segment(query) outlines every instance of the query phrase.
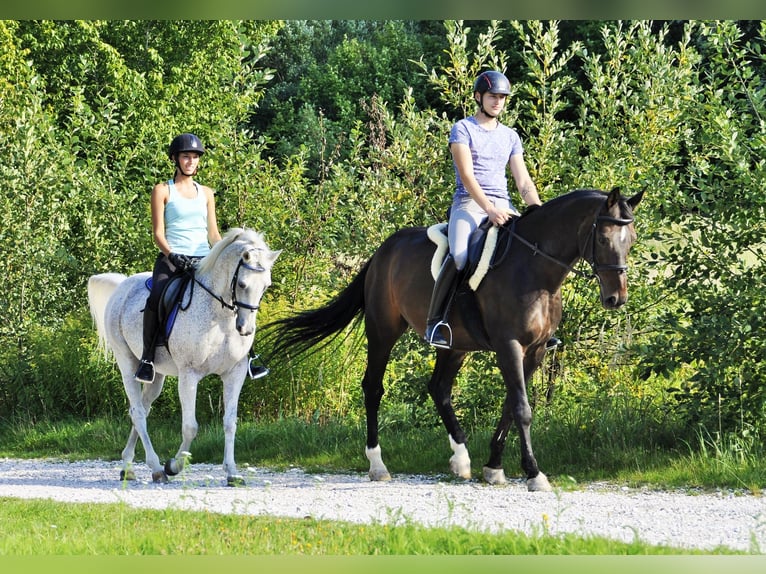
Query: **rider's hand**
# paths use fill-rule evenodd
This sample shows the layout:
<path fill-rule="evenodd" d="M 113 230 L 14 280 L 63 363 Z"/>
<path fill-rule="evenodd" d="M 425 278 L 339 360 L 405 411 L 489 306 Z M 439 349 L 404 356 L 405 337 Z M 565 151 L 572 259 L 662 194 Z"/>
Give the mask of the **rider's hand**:
<path fill-rule="evenodd" d="M 179 254 L 172 251 L 168 256 L 168 260 L 175 266 L 178 271 L 186 271 L 191 269 L 194 267 L 194 263 L 192 259 L 184 254 Z"/>
<path fill-rule="evenodd" d="M 500 208 L 492 206 L 487 212 L 489 218 L 492 223 L 499 226 L 504 225 L 512 216 L 519 215 L 515 210 L 508 208 Z"/>

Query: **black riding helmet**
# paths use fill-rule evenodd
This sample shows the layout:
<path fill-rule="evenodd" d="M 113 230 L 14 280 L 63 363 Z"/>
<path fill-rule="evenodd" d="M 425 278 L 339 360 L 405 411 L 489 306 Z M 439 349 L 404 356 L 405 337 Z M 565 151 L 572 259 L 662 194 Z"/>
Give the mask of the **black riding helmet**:
<path fill-rule="evenodd" d="M 171 160 L 177 153 L 185 152 L 196 152 L 202 155 L 205 153 L 205 149 L 200 139 L 195 134 L 189 133 L 182 133 L 174 138 L 171 143 L 168 150 L 168 155 Z"/>
<path fill-rule="evenodd" d="M 476 80 L 474 86 L 474 91 L 483 94 L 487 92 L 495 94 L 499 94 L 510 95 L 510 82 L 504 74 L 498 71 L 486 71 L 479 75 Z"/>

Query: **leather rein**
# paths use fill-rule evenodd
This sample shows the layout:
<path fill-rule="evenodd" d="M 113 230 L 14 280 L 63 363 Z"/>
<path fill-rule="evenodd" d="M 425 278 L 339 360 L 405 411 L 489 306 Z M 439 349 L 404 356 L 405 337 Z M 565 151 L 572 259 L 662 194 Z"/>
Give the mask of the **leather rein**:
<path fill-rule="evenodd" d="M 518 219 L 514 219 L 511 227 L 503 227 L 511 236 L 533 251 L 533 255 L 540 255 L 570 272 L 587 279 L 598 278 L 598 273 L 604 271 L 610 271 L 627 272 L 628 265 L 604 264 L 599 264 L 596 260 L 596 251 L 595 232 L 599 223 L 604 222 L 623 226 L 628 225 L 634 222 L 634 218 L 619 218 L 607 215 L 598 215 L 591 226 L 589 234 L 585 243 L 591 242 L 591 253 L 590 258 L 582 257 L 587 261 L 591 268 L 592 273 L 589 274 L 581 270 L 577 269 L 572 265 L 569 265 L 539 249 L 537 244 L 529 241 L 520 235 L 515 230 L 515 226 Z M 506 254 L 510 246 L 510 240 L 506 248 Z"/>

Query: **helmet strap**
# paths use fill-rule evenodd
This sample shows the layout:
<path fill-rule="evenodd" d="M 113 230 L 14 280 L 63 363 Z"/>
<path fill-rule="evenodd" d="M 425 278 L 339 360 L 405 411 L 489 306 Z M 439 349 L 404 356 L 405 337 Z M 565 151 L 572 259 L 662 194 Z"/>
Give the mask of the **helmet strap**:
<path fill-rule="evenodd" d="M 174 179 L 175 181 L 175 176 L 180 172 L 183 176 L 188 177 L 192 177 L 196 176 L 198 172 L 198 168 L 194 170 L 194 172 L 190 174 L 185 173 L 181 166 L 180 162 L 177 155 L 174 156 L 174 161 L 176 168 L 176 174 L 174 174 Z"/>
<path fill-rule="evenodd" d="M 498 115 L 493 115 L 487 112 L 484 108 L 483 103 L 483 99 L 486 92 L 484 93 L 480 93 L 480 97 L 477 103 L 478 103 L 479 107 L 479 112 L 483 114 L 488 118 L 498 120 Z"/>

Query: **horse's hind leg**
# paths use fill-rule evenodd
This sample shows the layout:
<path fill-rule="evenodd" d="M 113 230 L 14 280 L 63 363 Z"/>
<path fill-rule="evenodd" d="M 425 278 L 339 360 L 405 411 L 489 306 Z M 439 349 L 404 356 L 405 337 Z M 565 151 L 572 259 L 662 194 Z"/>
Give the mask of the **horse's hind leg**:
<path fill-rule="evenodd" d="M 201 377 L 194 373 L 180 371 L 178 381 L 178 392 L 182 414 L 182 441 L 175 457 L 166 461 L 163 470 L 167 475 L 172 476 L 179 474 L 183 469 L 188 459 L 191 455 L 189 451 L 192 443 L 197 434 L 199 426 L 196 417 L 196 401 L 198 384 Z"/>
<path fill-rule="evenodd" d="M 450 444 L 453 454 L 450 460 L 450 469 L 456 476 L 466 479 L 471 479 L 471 471 L 470 458 L 467 451 L 465 434 L 457 419 L 451 399 L 451 393 L 455 377 L 462 365 L 465 358 L 465 353 L 446 350 L 438 350 L 436 365 L 429 383 L 428 389 L 449 436 Z"/>
<path fill-rule="evenodd" d="M 368 325 L 367 332 L 368 346 L 366 371 L 362 383 L 364 396 L 367 426 L 367 438 L 365 454 L 370 463 L 369 476 L 372 481 L 386 481 L 391 480 L 391 476 L 382 460 L 381 449 L 379 443 L 379 423 L 378 416 L 380 404 L 384 393 L 383 378 L 393 345 L 406 328 L 406 324 L 400 322 L 385 338 L 381 337 L 379 331 L 373 332 Z"/>
<path fill-rule="evenodd" d="M 146 455 L 146 463 L 152 471 L 152 477 L 155 482 L 165 482 L 167 479 L 162 466 L 149 438 L 146 421 L 152 404 L 161 392 L 164 382 L 164 376 L 158 374 L 154 382 L 141 388 L 141 383 L 136 382 L 133 376 L 133 371 L 129 366 L 127 373 L 123 375 L 123 383 L 131 406 L 129 410 L 132 426 L 127 443 L 122 452 L 123 469 L 120 474 L 121 480 L 132 480 L 136 478 L 133 469 L 133 462 L 137 440 L 141 439 Z"/>
<path fill-rule="evenodd" d="M 384 357 L 380 357 L 375 360 L 371 359 L 368 351 L 368 363 L 362 383 L 366 413 L 367 439 L 365 454 L 370 463 L 369 476 L 371 481 L 391 481 L 391 476 L 382 460 L 381 449 L 379 443 L 378 424 L 379 426 L 378 415 L 379 409 L 384 390 L 382 380 L 389 354 L 387 352 Z"/>

